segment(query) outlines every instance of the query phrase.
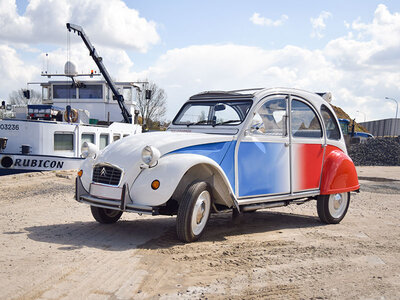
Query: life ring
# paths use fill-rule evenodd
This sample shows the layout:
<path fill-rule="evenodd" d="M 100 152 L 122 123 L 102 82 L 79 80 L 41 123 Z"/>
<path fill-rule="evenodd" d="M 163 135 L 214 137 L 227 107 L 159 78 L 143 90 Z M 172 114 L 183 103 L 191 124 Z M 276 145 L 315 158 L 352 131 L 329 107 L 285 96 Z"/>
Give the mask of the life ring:
<path fill-rule="evenodd" d="M 76 109 L 71 109 L 70 120 L 68 118 L 68 112 L 66 109 L 64 112 L 64 121 L 69 122 L 75 123 L 78 119 L 79 113 L 78 115 L 78 110 Z"/>

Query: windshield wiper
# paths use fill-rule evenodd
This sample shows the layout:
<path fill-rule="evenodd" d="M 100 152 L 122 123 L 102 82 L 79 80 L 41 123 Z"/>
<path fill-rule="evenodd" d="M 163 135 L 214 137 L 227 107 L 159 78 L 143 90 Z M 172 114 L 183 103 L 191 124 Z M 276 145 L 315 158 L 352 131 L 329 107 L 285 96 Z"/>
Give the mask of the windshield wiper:
<path fill-rule="evenodd" d="M 235 120 L 229 120 L 213 124 L 213 127 L 220 125 L 222 125 L 232 123 L 239 122 L 240 124 L 241 120 L 237 120 L 237 119 Z"/>
<path fill-rule="evenodd" d="M 187 123 L 186 126 L 188 127 L 192 125 L 196 125 L 201 124 L 208 123 L 208 120 L 200 120 L 202 121 Z"/>

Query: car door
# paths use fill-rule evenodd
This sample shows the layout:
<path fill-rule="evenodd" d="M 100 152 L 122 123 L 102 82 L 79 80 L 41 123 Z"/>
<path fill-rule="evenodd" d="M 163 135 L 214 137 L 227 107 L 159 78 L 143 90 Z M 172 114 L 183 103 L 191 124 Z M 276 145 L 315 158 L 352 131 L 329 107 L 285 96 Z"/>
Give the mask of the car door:
<path fill-rule="evenodd" d="M 292 187 L 292 193 L 319 189 L 325 145 L 321 121 L 315 109 L 306 100 L 299 98 L 291 97 L 290 104 L 290 125 L 291 143 Z"/>
<path fill-rule="evenodd" d="M 237 197 L 257 197 L 290 193 L 290 153 L 288 129 L 288 99 L 287 95 L 280 95 L 267 97 L 256 106 L 250 123 L 238 143 L 236 166 L 237 178 L 236 191 Z"/>

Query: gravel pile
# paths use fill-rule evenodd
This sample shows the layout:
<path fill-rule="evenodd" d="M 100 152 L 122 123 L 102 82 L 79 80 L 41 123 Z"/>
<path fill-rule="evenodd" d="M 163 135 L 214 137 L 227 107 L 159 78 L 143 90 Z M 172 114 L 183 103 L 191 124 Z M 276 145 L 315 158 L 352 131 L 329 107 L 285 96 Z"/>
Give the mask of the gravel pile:
<path fill-rule="evenodd" d="M 367 139 L 364 143 L 358 144 L 352 144 L 348 150 L 349 154 L 353 161 L 355 165 L 360 166 L 400 166 L 400 136 L 395 138 L 381 138 Z"/>

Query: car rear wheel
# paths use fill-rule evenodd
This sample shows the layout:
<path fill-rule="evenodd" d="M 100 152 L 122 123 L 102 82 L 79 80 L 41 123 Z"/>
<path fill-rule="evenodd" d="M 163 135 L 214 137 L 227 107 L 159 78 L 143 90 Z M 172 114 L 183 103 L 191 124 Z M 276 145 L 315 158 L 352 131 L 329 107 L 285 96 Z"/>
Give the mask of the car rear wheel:
<path fill-rule="evenodd" d="M 318 215 L 321 221 L 328 224 L 337 224 L 343 219 L 347 212 L 349 206 L 350 200 L 350 195 L 349 191 L 344 193 L 340 193 L 327 195 L 322 195 L 318 196 L 317 203 L 317 207 Z"/>
<path fill-rule="evenodd" d="M 198 240 L 202 234 L 209 218 L 211 207 L 211 192 L 209 187 L 206 182 L 194 182 L 187 190 L 183 197 L 178 209 L 176 225 L 177 229 L 177 235 L 180 240 L 184 242 L 192 242 Z"/>
<path fill-rule="evenodd" d="M 117 222 L 120 218 L 123 212 L 121 211 L 103 208 L 92 206 L 91 207 L 91 211 L 94 218 L 97 222 L 104 224 L 111 224 Z"/>

